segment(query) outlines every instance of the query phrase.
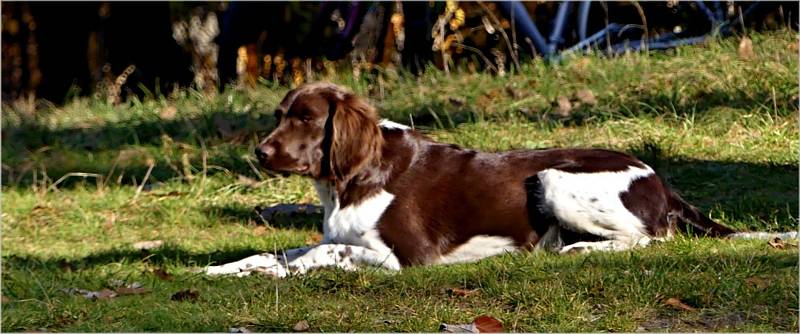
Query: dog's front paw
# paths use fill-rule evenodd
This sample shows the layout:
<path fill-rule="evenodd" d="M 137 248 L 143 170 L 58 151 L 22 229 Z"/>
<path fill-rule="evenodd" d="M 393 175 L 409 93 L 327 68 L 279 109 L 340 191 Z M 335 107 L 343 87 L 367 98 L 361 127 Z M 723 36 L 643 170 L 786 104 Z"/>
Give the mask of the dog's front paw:
<path fill-rule="evenodd" d="M 267 254 L 262 254 L 251 256 L 242 260 L 217 266 L 210 266 L 205 269 L 205 273 L 210 276 L 227 275 L 235 274 L 240 277 L 249 275 L 252 271 L 261 272 L 265 272 L 271 274 L 285 276 L 285 271 L 282 270 L 278 257 L 272 254 L 266 253 Z"/>

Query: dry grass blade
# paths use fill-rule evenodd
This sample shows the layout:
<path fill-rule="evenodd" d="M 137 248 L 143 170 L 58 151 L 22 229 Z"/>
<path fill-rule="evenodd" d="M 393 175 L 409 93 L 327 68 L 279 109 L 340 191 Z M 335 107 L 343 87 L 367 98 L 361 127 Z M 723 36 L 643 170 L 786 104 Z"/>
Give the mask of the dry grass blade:
<path fill-rule="evenodd" d="M 81 177 L 85 178 L 88 177 L 92 177 L 100 179 L 102 179 L 103 176 L 99 174 L 91 173 L 75 172 L 71 172 L 73 173 L 68 173 L 64 175 L 48 187 L 48 191 L 56 190 L 58 185 L 70 177 Z"/>
<path fill-rule="evenodd" d="M 150 241 L 143 241 L 137 242 L 132 245 L 133 248 L 139 250 L 148 250 L 156 248 L 163 246 L 164 242 L 163 240 L 152 240 Z"/>
<path fill-rule="evenodd" d="M 134 201 L 135 202 L 141 193 L 147 181 L 148 180 L 155 165 L 155 163 L 153 160 L 149 160 L 148 163 L 148 169 L 141 183 L 137 189 L 132 201 Z"/>
<path fill-rule="evenodd" d="M 174 106 L 169 105 L 165 107 L 160 111 L 159 116 L 162 120 L 170 120 L 174 119 L 177 114 L 178 109 Z"/>

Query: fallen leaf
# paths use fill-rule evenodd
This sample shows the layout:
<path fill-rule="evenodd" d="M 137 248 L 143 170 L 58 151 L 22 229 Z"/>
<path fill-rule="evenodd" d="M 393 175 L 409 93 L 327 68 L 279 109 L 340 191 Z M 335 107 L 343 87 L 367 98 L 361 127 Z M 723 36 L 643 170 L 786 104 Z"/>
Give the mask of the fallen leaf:
<path fill-rule="evenodd" d="M 781 239 L 776 237 L 776 238 L 773 239 L 768 241 L 768 244 L 772 247 L 778 249 L 783 249 L 786 247 L 786 243 Z"/>
<path fill-rule="evenodd" d="M 463 98 L 453 97 L 449 97 L 448 100 L 453 106 L 458 107 L 462 106 L 466 103 L 465 102 Z"/>
<path fill-rule="evenodd" d="M 312 234 L 307 237 L 305 241 L 306 245 L 314 245 L 318 244 L 322 241 L 323 237 L 322 233 L 314 232 Z"/>
<path fill-rule="evenodd" d="M 570 115 L 572 110 L 572 105 L 569 100 L 566 96 L 558 96 L 557 101 L 557 103 L 556 114 L 563 117 L 566 117 Z"/>
<path fill-rule="evenodd" d="M 302 320 L 298 322 L 292 327 L 292 329 L 293 331 L 298 332 L 303 332 L 309 330 L 310 327 L 308 321 L 306 320 Z"/>
<path fill-rule="evenodd" d="M 453 288 L 451 288 L 447 290 L 447 291 L 450 296 L 466 297 L 469 296 L 475 295 L 480 293 L 480 291 L 476 289 Z"/>
<path fill-rule="evenodd" d="M 2 300 L 2 304 L 6 304 L 12 301 L 8 297 L 4 295 L 0 297 Z"/>
<path fill-rule="evenodd" d="M 197 291 L 193 289 L 185 289 L 187 290 L 182 290 L 176 293 L 171 296 L 171 300 L 176 301 L 193 301 L 197 300 L 199 295 Z"/>
<path fill-rule="evenodd" d="M 145 294 L 151 292 L 151 290 L 146 288 L 139 287 L 135 288 L 127 287 L 122 287 L 115 290 L 118 296 L 130 295 L 134 295 Z"/>
<path fill-rule="evenodd" d="M 474 319 L 473 323 L 480 333 L 498 333 L 505 332 L 502 323 L 497 319 L 487 315 L 483 315 Z"/>
<path fill-rule="evenodd" d="M 253 234 L 257 236 L 261 236 L 267 234 L 268 230 L 268 229 L 266 226 L 262 225 L 257 225 L 253 230 Z"/>
<path fill-rule="evenodd" d="M 41 205 L 37 205 L 33 207 L 30 214 L 32 215 L 40 212 L 49 209 L 49 207 Z"/>
<path fill-rule="evenodd" d="M 591 90 L 587 89 L 581 89 L 576 92 L 576 96 L 578 100 L 586 104 L 592 105 L 596 105 L 597 104 L 597 100 L 595 96 Z"/>
<path fill-rule="evenodd" d="M 441 323 L 439 330 L 443 332 L 458 333 L 491 333 L 504 332 L 502 322 L 490 316 L 482 315 L 474 319 L 472 323 L 468 324 L 451 324 Z"/>
<path fill-rule="evenodd" d="M 748 37 L 744 36 L 741 40 L 738 47 L 738 53 L 740 58 L 746 60 L 752 59 L 755 57 L 753 49 L 752 40 Z"/>
<path fill-rule="evenodd" d="M 684 303 L 679 299 L 677 298 L 672 297 L 664 301 L 664 304 L 672 307 L 679 310 L 689 311 L 693 311 L 697 310 L 695 308 Z"/>
<path fill-rule="evenodd" d="M 160 247 L 165 243 L 161 240 L 153 240 L 151 241 L 143 241 L 137 242 L 132 245 L 133 248 L 139 250 L 148 250 Z"/>
<path fill-rule="evenodd" d="M 174 119 L 177 113 L 177 108 L 173 106 L 170 105 L 163 108 L 162 109 L 159 114 L 160 118 L 164 120 L 170 120 Z"/>
<path fill-rule="evenodd" d="M 174 277 L 164 269 L 160 267 L 155 269 L 154 268 L 153 273 L 160 279 L 166 281 L 172 281 Z"/>
<path fill-rule="evenodd" d="M 767 288 L 771 284 L 769 280 L 766 279 L 761 277 L 754 276 L 746 279 L 745 278 L 745 282 L 749 285 L 754 287 L 760 290 Z"/>
<path fill-rule="evenodd" d="M 518 90 L 514 89 L 514 87 L 510 86 L 506 86 L 505 89 L 507 93 L 511 98 L 516 99 L 520 99 L 523 97 L 521 92 Z"/>

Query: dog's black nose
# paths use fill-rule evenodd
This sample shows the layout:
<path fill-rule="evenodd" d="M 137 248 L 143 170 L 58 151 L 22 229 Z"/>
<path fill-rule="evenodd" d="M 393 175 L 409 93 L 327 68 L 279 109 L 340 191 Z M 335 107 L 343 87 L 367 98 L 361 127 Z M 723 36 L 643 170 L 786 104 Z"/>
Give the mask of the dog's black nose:
<path fill-rule="evenodd" d="M 256 157 L 261 161 L 267 160 L 269 157 L 273 156 L 275 152 L 275 148 L 273 146 L 269 145 L 260 145 L 256 147 L 255 152 Z"/>

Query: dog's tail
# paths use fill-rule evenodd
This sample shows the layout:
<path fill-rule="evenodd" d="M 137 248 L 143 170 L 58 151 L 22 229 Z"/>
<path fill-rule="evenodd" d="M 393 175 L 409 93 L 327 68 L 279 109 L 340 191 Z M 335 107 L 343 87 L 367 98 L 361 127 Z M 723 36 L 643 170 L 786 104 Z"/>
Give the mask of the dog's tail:
<path fill-rule="evenodd" d="M 724 237 L 736 239 L 759 239 L 768 240 L 776 238 L 785 239 L 798 239 L 798 231 L 781 233 L 759 232 L 739 232 L 726 226 L 719 224 L 700 212 L 697 208 L 689 204 L 678 195 L 671 191 L 669 202 L 671 209 L 669 216 L 670 220 L 676 227 L 684 232 L 690 232 L 712 237 Z"/>
<path fill-rule="evenodd" d="M 702 235 L 714 237 L 725 237 L 736 233 L 737 231 L 728 227 L 715 222 L 702 213 L 695 207 L 689 204 L 674 192 L 670 192 L 669 204 L 671 209 L 669 215 L 670 222 L 675 224 L 676 227 L 684 232 L 689 232 Z"/>

